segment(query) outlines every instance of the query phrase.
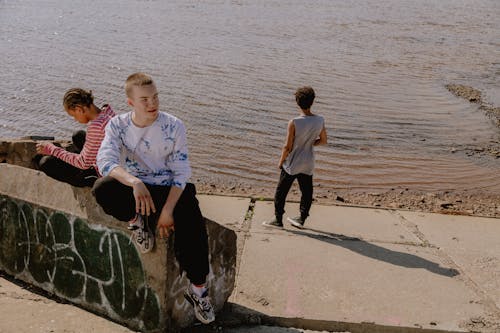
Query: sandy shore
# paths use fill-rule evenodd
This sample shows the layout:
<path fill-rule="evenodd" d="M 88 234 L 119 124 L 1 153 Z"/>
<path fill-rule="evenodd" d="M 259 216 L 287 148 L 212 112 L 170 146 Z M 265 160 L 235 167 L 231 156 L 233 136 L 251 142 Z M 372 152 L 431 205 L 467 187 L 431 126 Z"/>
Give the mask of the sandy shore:
<path fill-rule="evenodd" d="M 326 205 L 350 205 L 380 208 L 397 209 L 448 214 L 493 217 L 500 217 L 500 195 L 483 192 L 455 191 L 421 192 L 408 189 L 392 189 L 388 191 L 374 192 L 333 191 L 316 186 L 314 190 L 314 203 Z M 251 187 L 240 187 L 217 184 L 196 183 L 198 193 L 250 197 L 256 200 L 272 200 L 274 193 L 269 190 L 255 189 Z M 287 198 L 288 201 L 300 201 L 300 192 L 294 184 Z"/>

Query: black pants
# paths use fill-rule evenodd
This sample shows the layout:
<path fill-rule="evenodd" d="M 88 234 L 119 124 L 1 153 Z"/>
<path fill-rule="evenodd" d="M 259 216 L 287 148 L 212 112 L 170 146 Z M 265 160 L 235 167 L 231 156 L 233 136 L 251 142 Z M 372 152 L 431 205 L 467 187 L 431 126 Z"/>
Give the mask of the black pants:
<path fill-rule="evenodd" d="M 201 213 L 196 195 L 196 190 L 194 184 L 188 183 L 174 209 L 173 215 L 174 219 L 174 233 L 175 237 L 174 246 L 176 257 L 182 270 L 186 271 L 188 279 L 194 284 L 200 285 L 205 283 L 209 271 L 208 254 L 208 238 L 204 219 Z M 135 215 L 135 201 L 132 187 L 126 186 L 110 176 L 106 176 L 97 180 L 92 190 L 98 204 L 102 206 L 105 212 L 122 221 L 130 221 Z M 149 225 L 152 230 L 156 229 L 157 220 L 169 193 L 171 187 L 146 184 L 154 202 L 156 212 L 148 217 Z"/>
<path fill-rule="evenodd" d="M 297 179 L 301 193 L 300 210 L 300 214 L 303 221 L 309 216 L 309 212 L 312 204 L 313 194 L 313 186 L 312 175 L 300 174 L 290 175 L 282 169 L 277 187 L 276 189 L 274 201 L 276 217 L 280 222 L 285 211 L 284 209 L 287 195 L 295 179 Z"/>
<path fill-rule="evenodd" d="M 94 183 L 98 176 L 96 171 L 93 167 L 85 170 L 80 169 L 61 160 L 53 156 L 38 156 L 36 164 L 39 170 L 40 170 L 50 177 L 60 181 L 65 182 L 77 187 L 93 186 Z M 86 134 L 84 130 L 75 132 L 72 138 L 72 145 L 68 147 L 68 151 L 75 153 L 80 153 L 85 142 Z"/>

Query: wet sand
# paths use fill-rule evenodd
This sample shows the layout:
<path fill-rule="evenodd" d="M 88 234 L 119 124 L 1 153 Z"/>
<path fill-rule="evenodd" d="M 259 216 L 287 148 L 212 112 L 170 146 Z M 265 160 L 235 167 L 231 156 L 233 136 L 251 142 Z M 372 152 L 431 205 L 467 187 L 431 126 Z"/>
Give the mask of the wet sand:
<path fill-rule="evenodd" d="M 426 192 L 402 188 L 397 188 L 381 192 L 367 192 L 335 191 L 321 188 L 321 184 L 315 184 L 313 208 L 315 203 L 330 205 L 350 205 L 392 209 L 396 209 L 447 214 L 493 217 L 500 217 L 500 195 L 474 191 L 448 191 Z M 256 200 L 272 200 L 274 193 L 270 191 L 249 187 L 228 186 L 223 184 L 214 184 L 198 182 L 197 187 L 198 193 L 250 197 Z M 300 201 L 300 192 L 296 183 L 294 184 L 287 198 L 288 201 Z"/>

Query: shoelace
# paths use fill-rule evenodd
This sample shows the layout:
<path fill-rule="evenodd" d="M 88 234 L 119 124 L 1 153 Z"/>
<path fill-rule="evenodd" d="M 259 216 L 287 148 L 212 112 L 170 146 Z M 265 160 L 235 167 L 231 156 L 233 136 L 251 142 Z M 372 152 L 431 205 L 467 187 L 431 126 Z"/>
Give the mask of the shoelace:
<path fill-rule="evenodd" d="M 210 311 L 212 307 L 210 301 L 209 303 L 208 297 L 204 297 L 206 298 L 198 298 L 199 300 L 200 307 L 201 307 L 203 311 Z"/>
<path fill-rule="evenodd" d="M 137 243 L 141 244 L 143 242 L 145 237 L 143 236 L 145 231 L 141 229 L 137 229 L 132 232 L 130 237 L 129 240 L 129 244 L 131 244 L 135 234 L 137 234 L 136 239 Z"/>

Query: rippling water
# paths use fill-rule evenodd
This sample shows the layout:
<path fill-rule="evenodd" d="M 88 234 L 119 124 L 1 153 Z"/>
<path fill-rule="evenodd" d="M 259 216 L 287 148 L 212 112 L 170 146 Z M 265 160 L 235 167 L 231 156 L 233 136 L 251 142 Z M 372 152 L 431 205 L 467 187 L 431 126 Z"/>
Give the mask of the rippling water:
<path fill-rule="evenodd" d="M 50 134 L 66 139 L 78 126 L 62 110 L 61 99 L 66 89 L 75 86 L 93 89 L 98 104 L 109 102 L 120 112 L 128 111 L 121 85 L 131 72 L 144 71 L 152 74 L 160 91 L 161 108 L 183 119 L 187 125 L 194 178 L 244 184 L 267 189 L 274 188 L 278 174 L 276 167 L 286 131 L 286 121 L 297 114 L 293 96 L 296 87 L 307 84 L 315 88 L 318 97 L 312 109 L 325 117 L 330 143 L 317 149 L 316 182 L 333 189 L 373 190 L 402 186 L 421 190 L 481 189 L 500 194 L 499 158 L 472 159 L 462 154 L 451 154 L 451 148 L 463 145 L 478 145 L 499 139 L 499 131 L 477 106 L 452 96 L 443 86 L 448 83 L 468 84 L 481 90 L 489 103 L 500 105 L 500 2 L 496 0 L 459 1 L 451 0 L 406 1 L 402 0 L 357 1 L 313 0 L 306 1 L 258 0 L 221 1 L 211 0 L 134 1 L 130 0 L 68 1 L 62 0 L 0 0 L 0 137 Z"/>

